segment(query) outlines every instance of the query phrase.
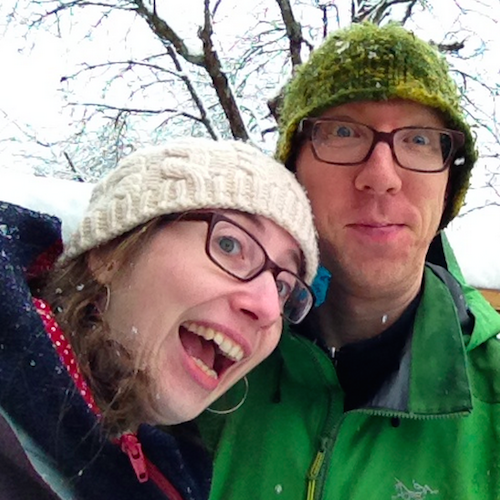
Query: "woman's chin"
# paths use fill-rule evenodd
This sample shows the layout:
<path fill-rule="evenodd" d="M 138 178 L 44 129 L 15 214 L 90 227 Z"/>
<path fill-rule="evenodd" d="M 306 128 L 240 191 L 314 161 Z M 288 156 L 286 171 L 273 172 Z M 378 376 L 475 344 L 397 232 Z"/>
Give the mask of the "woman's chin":
<path fill-rule="evenodd" d="M 147 412 L 150 414 L 149 423 L 153 425 L 166 425 L 164 426 L 177 425 L 192 420 L 199 416 L 206 408 L 210 404 L 210 400 L 203 404 L 200 402 L 188 402 L 185 398 L 181 401 L 172 401 L 172 399 L 162 402 L 161 399 L 157 400 L 154 408 L 151 408 L 150 412 Z"/>

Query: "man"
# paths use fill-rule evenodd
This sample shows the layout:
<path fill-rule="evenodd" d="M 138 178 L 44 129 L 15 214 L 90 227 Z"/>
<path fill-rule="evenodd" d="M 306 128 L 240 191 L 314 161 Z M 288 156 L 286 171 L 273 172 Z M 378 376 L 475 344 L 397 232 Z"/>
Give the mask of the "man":
<path fill-rule="evenodd" d="M 360 24 L 334 33 L 297 73 L 285 93 L 281 112 L 278 156 L 298 177 L 310 195 L 320 238 L 322 264 L 332 273 L 326 298 L 300 328 L 285 334 L 275 354 L 249 377 L 249 394 L 243 406 L 227 417 L 209 416 L 202 424 L 205 437 L 215 443 L 215 472 L 212 499 L 317 499 L 500 499 L 500 341 L 500 318 L 477 291 L 466 285 L 449 247 L 440 232 L 460 210 L 476 157 L 474 142 L 459 103 L 459 95 L 444 59 L 435 49 L 401 27 Z"/>

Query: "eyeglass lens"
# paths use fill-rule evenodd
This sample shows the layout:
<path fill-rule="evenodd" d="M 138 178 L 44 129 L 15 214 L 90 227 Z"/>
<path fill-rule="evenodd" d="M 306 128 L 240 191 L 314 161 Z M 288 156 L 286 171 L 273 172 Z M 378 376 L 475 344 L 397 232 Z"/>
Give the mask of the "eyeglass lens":
<path fill-rule="evenodd" d="M 249 281 L 258 275 L 266 266 L 269 260 L 263 248 L 254 237 L 238 226 L 226 220 L 218 220 L 213 226 L 207 246 L 207 252 L 212 261 L 228 273 L 242 280 Z M 283 313 L 286 319 L 293 323 L 301 321 L 312 305 L 313 299 L 309 290 L 299 277 L 291 272 L 284 269 L 277 269 L 274 273 L 278 294 Z"/>
<path fill-rule="evenodd" d="M 366 125 L 354 122 L 338 120 L 319 120 L 313 124 L 312 141 L 315 152 L 319 159 L 330 163 L 347 164 L 354 164 L 366 161 L 376 140 L 383 140 L 390 143 L 388 139 L 380 139 L 380 136 L 385 137 L 392 135 L 392 149 L 399 164 L 406 169 L 432 172 L 443 170 L 453 151 L 453 137 L 450 132 L 442 129 L 410 127 L 398 129 L 390 133 L 377 132 Z"/>

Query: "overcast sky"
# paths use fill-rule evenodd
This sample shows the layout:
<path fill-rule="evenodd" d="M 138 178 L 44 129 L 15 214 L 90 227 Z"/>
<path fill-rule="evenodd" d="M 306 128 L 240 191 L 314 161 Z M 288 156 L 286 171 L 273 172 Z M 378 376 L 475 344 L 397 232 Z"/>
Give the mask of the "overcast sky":
<path fill-rule="evenodd" d="M 155 43 L 144 21 L 131 24 L 133 17 L 128 13 L 120 13 L 110 22 L 100 23 L 92 32 L 90 39 L 85 37 L 89 25 L 98 23 L 97 9 L 75 9 L 71 26 L 67 23 L 59 23 L 61 37 L 57 38 L 43 29 L 31 29 L 26 38 L 26 26 L 14 25 L 7 16 L 15 4 L 26 0 L 3 0 L 0 4 L 0 65 L 3 77 L 0 81 L 0 166 L 28 171 L 33 169 L 24 159 L 18 160 L 13 153 L 19 145 L 6 138 L 23 138 L 22 130 L 36 132 L 37 139 L 44 143 L 50 143 L 66 133 L 70 119 L 69 111 L 64 106 L 61 77 L 72 74 L 82 61 L 92 62 L 141 54 L 140 50 Z M 488 81 L 497 82 L 500 69 L 500 41 L 498 19 L 499 0 L 433 0 L 428 2 L 433 9 L 418 13 L 408 25 L 424 38 L 441 42 L 444 33 L 456 33 L 456 39 L 466 41 L 466 48 L 461 52 L 466 56 L 484 48 L 483 56 L 461 62 L 463 69 Z M 222 0 L 217 13 L 216 44 L 242 36 L 255 21 L 248 21 L 257 10 L 265 17 L 266 9 L 277 8 L 274 0 L 256 0 L 249 2 L 234 0 Z M 187 41 L 192 50 L 199 50 L 200 43 L 195 34 L 202 21 L 202 0 L 157 0 L 157 9 Z M 82 85 L 75 84 L 75 101 L 98 101 L 102 93 L 101 83 L 86 80 Z M 304 24 L 319 23 L 318 10 L 311 7 L 314 1 L 303 1 L 294 11 L 298 20 Z M 348 24 L 351 0 L 337 0 L 341 25 Z M 496 103 L 492 101 L 484 104 L 490 114 L 495 109 Z M 474 100 L 474 89 L 468 88 L 468 97 Z M 123 87 L 124 96 L 129 90 L 124 80 Z M 112 96 L 107 96 L 107 103 L 114 104 Z M 119 101 L 119 86 L 114 88 Z M 261 95 L 263 102 L 267 96 Z"/>
<path fill-rule="evenodd" d="M 9 197 L 21 204 L 27 204 L 50 212 L 53 203 L 55 213 L 64 215 L 68 225 L 79 214 L 89 188 L 75 183 L 64 186 L 58 182 L 44 183 L 40 179 L 35 183 L 22 181 L 14 186 L 12 180 L 7 180 L 7 169 L 22 172 L 32 172 L 32 164 L 11 154 L 17 145 L 6 138 L 21 138 L 25 129 L 36 132 L 39 140 L 45 143 L 57 139 L 68 125 L 67 111 L 63 111 L 63 99 L 60 80 L 62 76 L 70 74 L 81 60 L 93 60 L 97 54 L 111 57 L 119 47 L 120 54 L 133 53 L 143 43 L 152 43 L 144 22 L 130 31 L 130 16 L 124 16 L 122 22 L 114 22 L 110 28 L 93 31 L 92 42 L 80 43 L 87 30 L 86 25 L 74 24 L 70 33 L 63 33 L 64 38 L 57 38 L 40 30 L 33 34 L 28 45 L 20 28 L 14 28 L 5 16 L 17 0 L 2 0 L 0 8 L 0 60 L 2 75 L 0 82 L 0 196 Z M 425 38 L 441 41 L 444 32 L 460 32 L 458 38 L 466 41 L 466 55 L 478 50 L 484 50 L 482 57 L 464 61 L 463 69 L 484 79 L 487 83 L 498 84 L 500 67 L 500 34 L 498 16 L 499 0 L 435 0 L 430 3 L 434 10 L 418 16 L 411 28 Z M 467 275 L 476 285 L 500 287 L 500 219 L 499 206 L 483 211 L 476 211 L 454 222 L 450 237 Z M 187 37 L 189 44 L 195 51 L 198 43 L 194 35 L 201 22 L 202 0 L 159 0 L 157 4 L 161 16 L 163 11 L 180 34 Z M 257 0 L 250 2 L 222 0 L 218 16 L 219 26 L 224 26 L 224 32 L 217 35 L 233 38 L 242 33 L 249 10 L 272 4 L 272 0 Z M 485 200 L 483 190 L 473 189 L 467 201 L 477 206 Z M 339 0 L 341 24 L 348 21 L 349 0 Z M 296 11 L 299 20 L 304 20 L 313 12 L 309 6 Z M 91 84 L 79 89 L 81 99 L 97 90 Z M 476 167 L 474 187 L 481 186 L 484 172 Z M 493 98 L 484 104 L 488 112 L 495 112 L 496 102 Z M 474 99 L 473 89 L 469 89 L 469 98 Z M 77 19 L 82 19 L 83 11 L 79 10 Z M 496 159 L 490 168 L 497 168 Z"/>

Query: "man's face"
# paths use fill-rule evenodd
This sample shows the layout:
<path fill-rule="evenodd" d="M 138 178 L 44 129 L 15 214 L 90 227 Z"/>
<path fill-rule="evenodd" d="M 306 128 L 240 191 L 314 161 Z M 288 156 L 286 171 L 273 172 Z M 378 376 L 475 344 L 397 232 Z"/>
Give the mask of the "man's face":
<path fill-rule="evenodd" d="M 421 173 L 403 169 L 395 162 L 389 144 L 382 142 L 378 143 L 369 158 L 359 165 L 343 166 L 324 163 L 314 157 L 310 141 L 306 141 L 299 152 L 297 160 L 297 176 L 306 189 L 310 198 L 319 234 L 322 262 L 332 273 L 332 286 L 340 286 L 349 293 L 364 296 L 376 296 L 388 292 L 397 293 L 410 287 L 419 287 L 427 250 L 438 228 L 444 206 L 449 171 L 434 173 Z M 359 102 L 345 104 L 328 110 L 321 116 L 353 120 L 370 126 L 380 131 L 389 132 L 397 128 L 411 126 L 444 128 L 444 122 L 432 109 L 410 101 L 393 100 L 382 102 Z"/>

